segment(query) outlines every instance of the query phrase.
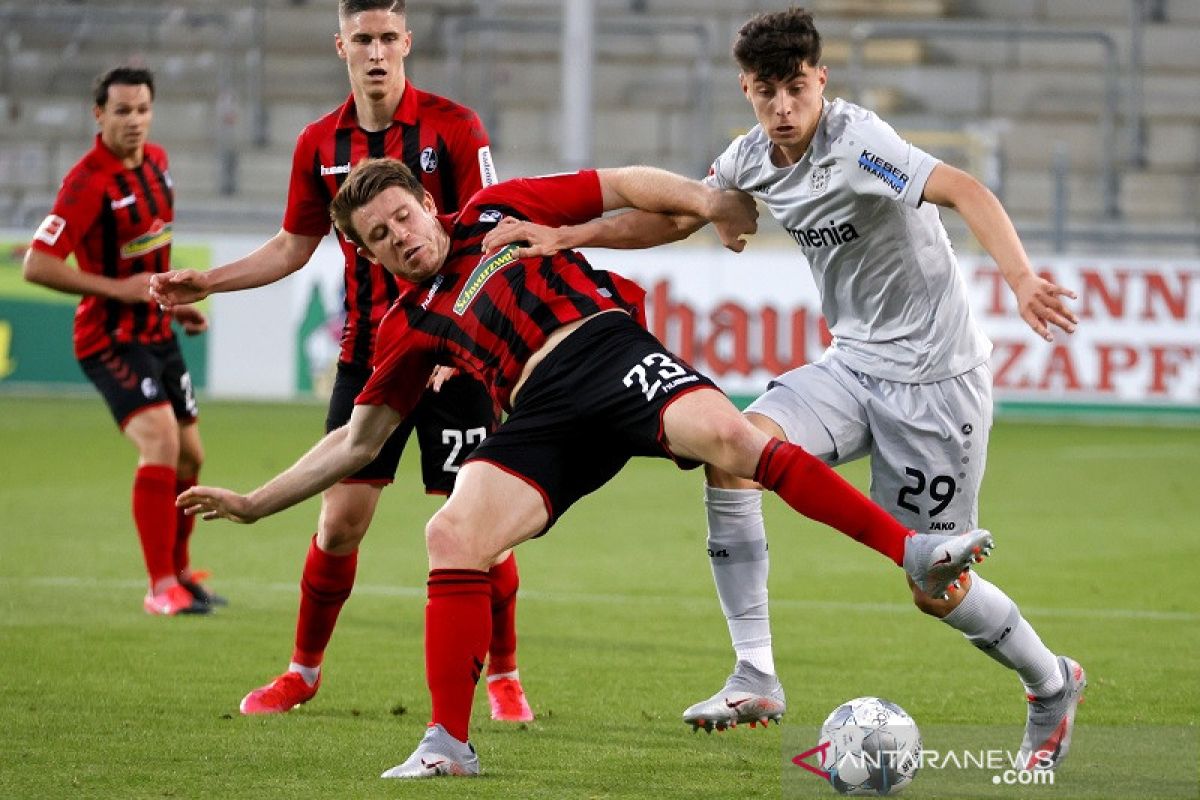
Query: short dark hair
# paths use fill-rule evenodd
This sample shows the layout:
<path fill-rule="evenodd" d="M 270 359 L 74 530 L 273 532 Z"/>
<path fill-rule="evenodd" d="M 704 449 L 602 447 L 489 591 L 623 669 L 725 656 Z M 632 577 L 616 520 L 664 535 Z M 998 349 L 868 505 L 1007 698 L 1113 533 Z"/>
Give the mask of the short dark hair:
<path fill-rule="evenodd" d="M 338 9 L 339 19 L 345 19 L 351 16 L 365 11 L 380 10 L 388 11 L 402 15 L 406 14 L 406 0 L 339 0 Z"/>
<path fill-rule="evenodd" d="M 155 90 L 153 73 L 149 69 L 137 67 L 121 66 L 111 69 L 97 77 L 93 83 L 93 98 L 96 106 L 103 108 L 107 104 L 109 89 L 112 85 L 126 85 L 130 86 L 147 85 L 152 101 L 154 97 Z"/>
<path fill-rule="evenodd" d="M 799 74 L 803 65 L 817 67 L 821 56 L 821 37 L 814 25 L 811 13 L 800 7 L 793 6 L 784 11 L 762 13 L 753 17 L 739 29 L 733 47 L 733 56 L 743 73 L 752 73 L 758 78 L 769 80 L 787 80 Z"/>
<path fill-rule="evenodd" d="M 399 187 L 410 193 L 419 200 L 423 200 L 426 191 L 422 183 L 402 161 L 389 158 L 376 158 L 362 161 L 352 169 L 330 204 L 329 211 L 333 223 L 344 236 L 359 247 L 370 249 L 353 226 L 351 216 L 354 211 L 364 206 L 388 188 Z"/>

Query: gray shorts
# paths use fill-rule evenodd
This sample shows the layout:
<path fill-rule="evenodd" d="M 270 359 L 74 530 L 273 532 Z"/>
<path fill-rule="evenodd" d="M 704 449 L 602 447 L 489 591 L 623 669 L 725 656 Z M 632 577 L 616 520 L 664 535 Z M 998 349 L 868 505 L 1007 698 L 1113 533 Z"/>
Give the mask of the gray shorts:
<path fill-rule="evenodd" d="M 928 384 L 912 384 L 884 380 L 853 370 L 832 353 L 818 363 L 805 365 L 779 376 L 746 411 L 769 418 L 782 428 L 788 439 L 832 466 L 870 455 L 871 472 L 870 497 L 904 524 L 917 531 L 965 532 L 977 526 L 979 491 L 985 467 L 989 432 L 992 422 L 991 373 L 986 363 L 954 378 Z"/>

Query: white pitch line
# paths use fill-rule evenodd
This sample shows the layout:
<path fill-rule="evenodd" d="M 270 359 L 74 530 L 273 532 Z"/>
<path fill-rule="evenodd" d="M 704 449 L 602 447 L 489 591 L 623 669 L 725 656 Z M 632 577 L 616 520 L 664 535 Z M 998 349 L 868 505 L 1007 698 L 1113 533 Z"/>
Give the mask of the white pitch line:
<path fill-rule="evenodd" d="M 546 592 L 521 589 L 520 598 L 528 601 L 586 605 L 627 605 L 664 604 L 708 609 L 717 607 L 715 597 L 675 597 L 651 595 Z M 1200 622 L 1200 613 L 1181 611 L 1164 611 L 1137 609 L 1101 608 L 1095 609 L 1022 607 L 1026 616 L 1046 618 L 1186 622 Z M 101 579 L 69 576 L 24 578 L 0 576 L 0 585 L 59 588 L 140 590 L 146 586 L 144 580 L 124 579 Z M 913 606 L 908 603 L 880 603 L 808 600 L 771 599 L 772 608 L 805 611 L 829 611 L 876 614 L 880 613 L 913 614 Z M 355 584 L 354 594 L 381 597 L 426 598 L 426 588 L 418 587 Z M 298 583 L 265 583 L 247 579 L 221 579 L 218 588 L 226 592 L 230 587 L 259 592 L 264 591 L 290 593 L 298 593 Z"/>

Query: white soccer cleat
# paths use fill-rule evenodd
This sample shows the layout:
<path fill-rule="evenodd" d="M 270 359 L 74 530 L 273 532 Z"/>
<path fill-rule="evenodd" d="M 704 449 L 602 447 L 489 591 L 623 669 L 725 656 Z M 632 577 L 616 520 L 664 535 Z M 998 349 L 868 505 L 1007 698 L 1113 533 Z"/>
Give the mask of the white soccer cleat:
<path fill-rule="evenodd" d="M 469 742 L 462 742 L 450 735 L 442 725 L 436 724 L 429 727 L 419 745 L 405 762 L 382 773 L 381 778 L 415 779 L 448 776 L 474 777 L 480 774 L 480 765 L 474 749 Z"/>
<path fill-rule="evenodd" d="M 1027 725 L 1019 753 L 1021 769 L 1031 771 L 1055 770 L 1066 756 L 1070 747 L 1077 707 L 1083 699 L 1083 691 L 1087 684 L 1085 671 L 1077 662 L 1061 655 L 1058 659 L 1059 669 L 1063 672 L 1064 684 L 1058 694 L 1045 698 L 1027 696 L 1028 704 Z"/>
<path fill-rule="evenodd" d="M 753 727 L 761 723 L 765 728 L 770 720 L 778 721 L 786 711 L 786 702 L 783 689 L 777 677 L 760 671 L 748 662 L 739 660 L 723 688 L 713 696 L 690 707 L 683 714 L 684 722 L 692 726 L 694 731 L 702 728 L 711 733 L 714 728 L 719 731 L 734 727 L 739 723 L 747 722 Z"/>
<path fill-rule="evenodd" d="M 950 588 L 959 588 L 959 576 L 974 563 L 980 563 L 994 548 L 994 539 L 987 530 L 978 529 L 961 535 L 949 535 L 926 533 L 916 533 L 908 537 L 905 543 L 903 566 L 906 572 L 923 592 L 937 599 L 947 599 Z"/>

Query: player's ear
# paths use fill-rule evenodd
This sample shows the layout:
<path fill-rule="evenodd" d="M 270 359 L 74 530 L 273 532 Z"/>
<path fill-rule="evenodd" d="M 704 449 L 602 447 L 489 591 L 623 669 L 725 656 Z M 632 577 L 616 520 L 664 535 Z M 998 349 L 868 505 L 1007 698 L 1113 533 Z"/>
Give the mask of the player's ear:
<path fill-rule="evenodd" d="M 750 78 L 743 72 L 739 72 L 738 76 L 740 88 L 743 94 L 748 98 L 750 94 Z"/>
<path fill-rule="evenodd" d="M 436 215 L 438 211 L 436 203 L 431 193 L 426 189 L 422 201 L 422 207 L 431 214 Z"/>
<path fill-rule="evenodd" d="M 335 48 L 338 58 L 344 61 L 347 59 L 345 44 L 339 31 L 334 34 Z"/>
<path fill-rule="evenodd" d="M 362 257 L 373 263 L 378 264 L 378 260 L 370 250 L 362 246 L 356 246 L 356 253 Z"/>

